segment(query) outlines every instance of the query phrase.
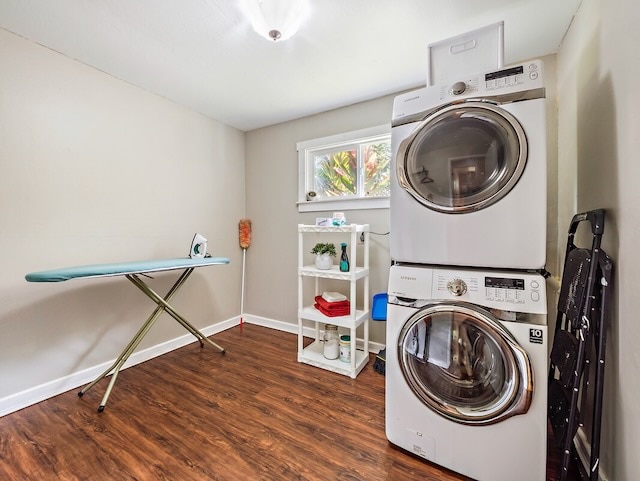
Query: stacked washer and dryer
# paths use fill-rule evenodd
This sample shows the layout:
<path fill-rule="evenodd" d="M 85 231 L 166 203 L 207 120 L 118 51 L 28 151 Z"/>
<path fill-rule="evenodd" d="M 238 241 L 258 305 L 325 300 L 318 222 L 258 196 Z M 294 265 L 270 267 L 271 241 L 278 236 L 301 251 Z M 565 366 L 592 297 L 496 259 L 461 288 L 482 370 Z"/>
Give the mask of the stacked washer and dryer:
<path fill-rule="evenodd" d="M 434 463 L 482 481 L 542 481 L 546 478 L 547 394 L 548 353 L 546 287 L 543 271 L 546 254 L 546 143 L 545 96 L 542 61 L 536 60 L 403 94 L 395 98 L 392 123 L 391 265 L 388 291 L 386 381 L 386 434 L 392 443 Z"/>

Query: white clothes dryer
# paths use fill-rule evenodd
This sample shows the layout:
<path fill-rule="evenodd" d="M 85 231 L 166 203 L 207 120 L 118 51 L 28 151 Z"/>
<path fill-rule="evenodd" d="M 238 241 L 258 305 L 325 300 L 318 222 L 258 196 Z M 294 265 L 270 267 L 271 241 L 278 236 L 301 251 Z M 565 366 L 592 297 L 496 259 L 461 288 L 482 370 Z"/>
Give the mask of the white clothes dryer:
<path fill-rule="evenodd" d="M 437 464 L 480 481 L 544 481 L 546 474 L 548 352 L 545 278 L 533 272 L 465 270 L 406 265 L 393 265 L 390 272 L 387 313 L 386 380 L 386 435 L 391 443 Z"/>
<path fill-rule="evenodd" d="M 546 211 L 547 197 L 545 93 L 541 60 L 536 60 L 500 70 L 466 77 L 446 85 L 428 87 L 398 96 L 394 100 L 392 124 L 392 160 L 390 202 L 391 258 L 398 262 L 498 268 L 537 269 L 544 267 L 546 255 Z"/>

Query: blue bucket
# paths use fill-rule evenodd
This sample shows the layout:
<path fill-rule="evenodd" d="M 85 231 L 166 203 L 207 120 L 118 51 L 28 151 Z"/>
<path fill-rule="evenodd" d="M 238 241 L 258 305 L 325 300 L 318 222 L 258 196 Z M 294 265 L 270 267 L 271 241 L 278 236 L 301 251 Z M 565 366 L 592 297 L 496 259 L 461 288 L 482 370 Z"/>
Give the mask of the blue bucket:
<path fill-rule="evenodd" d="M 376 321 L 387 321 L 387 307 L 388 297 L 387 293 L 378 293 L 373 296 L 371 318 Z"/>

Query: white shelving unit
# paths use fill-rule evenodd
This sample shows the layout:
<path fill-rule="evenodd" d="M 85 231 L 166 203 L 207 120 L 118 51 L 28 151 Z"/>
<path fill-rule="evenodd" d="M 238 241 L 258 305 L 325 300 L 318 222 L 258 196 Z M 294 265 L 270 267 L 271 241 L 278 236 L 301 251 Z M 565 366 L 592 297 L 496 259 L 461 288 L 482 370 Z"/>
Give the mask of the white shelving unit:
<path fill-rule="evenodd" d="M 369 360 L 369 317 L 370 313 L 369 300 L 369 225 L 321 226 L 298 224 L 298 361 L 355 378 Z M 329 317 L 317 310 L 312 304 L 304 306 L 304 279 L 308 277 L 314 278 L 314 296 L 322 294 L 323 279 L 343 280 L 349 284 L 350 315 Z M 341 242 L 349 242 L 348 252 L 350 264 L 350 272 L 341 272 L 337 264 L 329 270 L 316 269 L 315 264 L 304 265 L 305 253 L 309 252 L 312 246 L 321 239 L 326 242 L 326 234 L 335 235 L 337 246 Z M 340 330 L 348 329 L 351 341 L 351 362 L 347 363 L 339 359 L 331 360 L 324 357 L 323 352 L 322 336 L 325 324 L 337 325 Z M 305 348 L 303 343 L 304 331 L 307 325 L 315 327 L 315 340 Z M 357 284 L 360 280 L 363 284 L 363 297 L 360 308 L 356 308 L 357 300 Z M 356 329 L 363 324 L 364 331 L 362 348 L 357 347 Z M 363 251 L 361 260 L 357 254 L 360 244 Z M 360 243 L 360 237 L 364 237 L 364 242 Z M 338 252 L 338 262 L 340 255 L 340 248 Z"/>

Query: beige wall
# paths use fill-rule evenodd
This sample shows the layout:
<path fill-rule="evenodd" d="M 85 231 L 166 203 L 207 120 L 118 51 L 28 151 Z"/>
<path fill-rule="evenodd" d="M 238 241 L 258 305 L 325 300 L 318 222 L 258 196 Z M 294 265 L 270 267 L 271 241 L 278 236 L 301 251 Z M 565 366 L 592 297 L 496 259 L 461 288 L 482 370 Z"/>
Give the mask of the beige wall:
<path fill-rule="evenodd" d="M 55 284 L 28 284 L 23 277 L 28 272 L 83 264 L 187 256 L 194 231 L 202 232 L 209 240 L 209 252 L 231 258 L 231 265 L 199 269 L 175 299 L 176 307 L 199 328 L 237 317 L 239 310 L 241 252 L 238 246 L 237 223 L 244 214 L 244 133 L 207 118 L 0 29 L 0 229 L 0 404 L 15 395 L 114 359 L 155 306 L 122 277 L 105 280 L 78 280 Z M 164 314 L 140 348 L 154 346 L 187 332 Z M 158 274 L 151 284 L 164 294 L 174 274 Z"/>
<path fill-rule="evenodd" d="M 640 223 L 639 218 L 640 192 L 637 181 L 640 176 L 640 164 L 637 159 L 640 148 L 640 97 L 638 86 L 640 75 L 640 8 L 636 2 L 629 0 L 614 0 L 607 2 L 584 0 L 558 55 L 559 127 L 559 183 L 560 189 L 559 218 L 569 218 L 575 213 L 601 207 L 607 209 L 603 247 L 616 262 L 612 315 L 608 335 L 601 459 L 601 470 L 609 480 L 626 480 L 637 479 L 640 467 L 637 447 L 640 443 L 640 419 L 637 414 L 640 394 L 640 357 L 639 353 L 640 327 L 638 316 L 640 301 L 636 288 L 640 262 L 637 252 L 640 241 Z"/>
<path fill-rule="evenodd" d="M 246 134 L 246 174 L 247 212 L 253 223 L 253 242 L 247 253 L 247 265 L 248 271 L 245 302 L 245 311 L 267 325 L 275 320 L 297 326 L 297 224 L 315 224 L 315 217 L 330 217 L 333 212 L 297 213 L 297 178 L 298 174 L 296 144 L 298 142 L 390 123 L 394 95 L 379 99 L 252 131 Z M 371 293 L 386 292 L 390 261 L 388 236 L 371 235 L 371 270 L 370 283 Z M 385 233 L 389 231 L 389 209 L 345 211 L 348 223 L 370 224 L 372 232 Z M 371 322 L 371 340 L 384 344 L 385 322 Z"/>

